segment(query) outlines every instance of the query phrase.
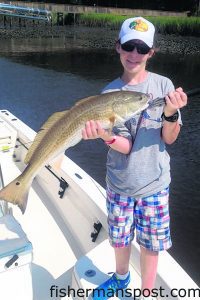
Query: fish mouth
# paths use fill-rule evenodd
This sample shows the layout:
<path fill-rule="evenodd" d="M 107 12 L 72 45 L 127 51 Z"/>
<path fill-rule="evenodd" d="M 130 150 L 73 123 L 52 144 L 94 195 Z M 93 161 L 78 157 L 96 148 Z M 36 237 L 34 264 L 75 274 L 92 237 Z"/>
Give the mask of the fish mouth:
<path fill-rule="evenodd" d="M 158 106 L 162 106 L 166 104 L 165 98 L 162 98 L 158 97 L 154 99 L 150 98 L 149 99 L 147 102 L 147 104 L 149 105 L 149 109 L 150 108 Z"/>

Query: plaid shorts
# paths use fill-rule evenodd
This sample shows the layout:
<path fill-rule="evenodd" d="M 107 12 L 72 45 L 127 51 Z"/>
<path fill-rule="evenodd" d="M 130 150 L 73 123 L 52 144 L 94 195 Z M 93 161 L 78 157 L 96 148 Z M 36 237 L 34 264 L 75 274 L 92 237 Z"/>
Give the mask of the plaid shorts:
<path fill-rule="evenodd" d="M 129 197 L 123 196 L 114 192 L 109 188 L 107 188 L 107 205 L 108 215 L 109 235 L 111 246 L 120 248 L 128 246 L 134 238 L 134 234 L 136 230 L 136 241 L 143 247 L 152 251 L 157 251 L 166 250 L 170 248 L 172 244 L 170 234 L 169 222 L 170 221 L 168 205 L 169 193 L 169 187 L 151 196 L 140 198 Z"/>

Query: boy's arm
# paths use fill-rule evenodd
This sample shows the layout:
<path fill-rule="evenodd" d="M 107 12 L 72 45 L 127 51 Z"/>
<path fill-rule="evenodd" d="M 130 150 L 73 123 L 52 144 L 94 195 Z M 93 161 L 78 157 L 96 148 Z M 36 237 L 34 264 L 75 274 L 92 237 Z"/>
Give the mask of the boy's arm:
<path fill-rule="evenodd" d="M 100 138 L 104 140 L 106 142 L 108 142 L 108 144 L 111 148 L 124 154 L 128 154 L 130 151 L 132 147 L 132 143 L 129 139 L 119 135 L 115 136 L 111 133 L 112 134 L 109 133 L 101 127 L 101 123 L 99 121 L 95 121 L 91 120 L 91 121 L 86 122 L 85 128 L 82 131 L 82 136 L 84 140 Z"/>
<path fill-rule="evenodd" d="M 165 97 L 166 101 L 166 104 L 164 108 L 164 113 L 166 117 L 168 117 L 174 115 L 177 111 L 178 110 L 186 105 L 187 105 L 187 95 L 183 92 L 182 88 L 178 88 L 173 92 L 169 93 L 169 95 Z M 166 144 L 172 144 L 177 138 L 179 134 L 180 130 L 180 125 L 177 120 L 177 122 L 170 122 L 165 120 L 163 121 L 162 134 L 162 138 Z"/>

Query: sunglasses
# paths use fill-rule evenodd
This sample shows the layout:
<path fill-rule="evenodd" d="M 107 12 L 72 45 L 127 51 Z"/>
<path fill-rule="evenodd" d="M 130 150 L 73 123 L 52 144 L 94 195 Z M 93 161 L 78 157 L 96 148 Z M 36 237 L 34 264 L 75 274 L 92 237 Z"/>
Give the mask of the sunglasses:
<path fill-rule="evenodd" d="M 125 51 L 128 52 L 132 52 L 136 47 L 137 52 L 140 54 L 148 54 L 151 48 L 145 44 L 143 43 L 127 42 L 123 44 L 121 44 L 121 48 Z"/>

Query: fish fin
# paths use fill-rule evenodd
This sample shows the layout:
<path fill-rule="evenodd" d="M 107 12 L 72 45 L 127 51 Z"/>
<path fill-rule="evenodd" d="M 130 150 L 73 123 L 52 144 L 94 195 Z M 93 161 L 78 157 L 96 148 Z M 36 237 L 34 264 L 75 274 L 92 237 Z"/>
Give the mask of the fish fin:
<path fill-rule="evenodd" d="M 42 130 L 46 130 L 50 128 L 60 119 L 66 114 L 68 114 L 66 113 L 70 111 L 68 110 L 64 110 L 66 111 L 62 111 L 53 113 L 41 127 L 39 130 L 39 131 Z"/>
<path fill-rule="evenodd" d="M 78 101 L 74 104 L 74 107 L 78 106 L 85 103 L 88 103 L 88 100 L 98 97 L 96 96 L 89 96 L 91 97 L 84 98 Z"/>
<path fill-rule="evenodd" d="M 51 115 L 47 120 L 42 126 L 39 130 L 33 142 L 28 151 L 24 160 L 24 163 L 27 164 L 29 163 L 35 151 L 39 144 L 46 134 L 47 130 L 48 130 L 60 119 L 69 111 L 67 110 L 65 111 L 57 112 Z"/>
<path fill-rule="evenodd" d="M 31 184 L 25 186 L 22 181 L 22 175 L 20 175 L 14 180 L 5 187 L 4 188 L 0 190 L 0 199 L 11 203 L 17 205 L 21 210 L 23 215 L 26 209 L 28 197 L 29 189 Z"/>
<path fill-rule="evenodd" d="M 116 113 L 115 118 L 115 122 L 113 126 L 120 125 L 118 124 L 123 124 L 125 121 L 125 119 L 124 119 L 118 115 Z"/>
<path fill-rule="evenodd" d="M 111 134 L 113 128 L 116 120 L 116 118 L 114 115 L 109 118 L 110 123 L 108 129 L 108 133 Z"/>

